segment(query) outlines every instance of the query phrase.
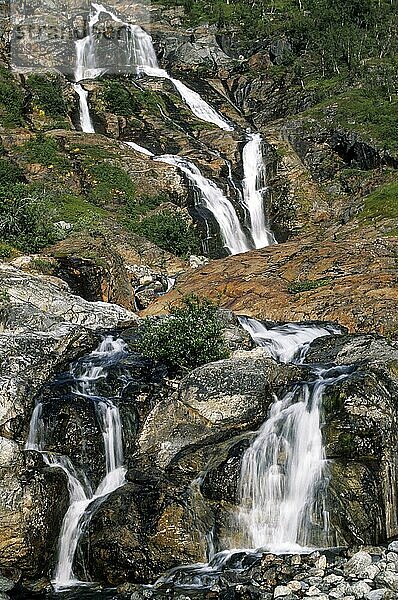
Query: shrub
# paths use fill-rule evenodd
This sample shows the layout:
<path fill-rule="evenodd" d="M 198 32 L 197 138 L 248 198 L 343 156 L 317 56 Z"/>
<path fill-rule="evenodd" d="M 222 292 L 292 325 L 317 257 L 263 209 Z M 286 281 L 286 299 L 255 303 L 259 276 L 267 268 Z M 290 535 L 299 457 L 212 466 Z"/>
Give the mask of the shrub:
<path fill-rule="evenodd" d="M 40 194 L 29 186 L 21 184 L 17 184 L 10 188 L 0 188 L 0 238 L 2 242 L 10 245 L 24 252 L 35 252 L 52 243 L 57 239 L 58 234 L 51 221 L 51 208 L 44 191 Z"/>
<path fill-rule="evenodd" d="M 8 160 L 4 158 L 0 158 L 0 186 L 6 186 L 13 185 L 18 182 L 23 182 L 24 178 L 22 170 L 16 165 L 12 163 Z"/>
<path fill-rule="evenodd" d="M 222 325 L 217 313 L 217 307 L 208 299 L 192 295 L 184 297 L 180 306 L 171 308 L 169 316 L 163 319 L 155 318 L 148 318 L 140 328 L 141 338 L 139 344 L 140 351 L 143 355 L 156 361 L 165 363 L 173 372 L 190 371 L 204 364 L 228 357 L 229 353 L 225 345 L 222 333 Z"/>
<path fill-rule="evenodd" d="M 46 115 L 55 118 L 64 117 L 67 113 L 67 107 L 63 96 L 63 92 L 61 82 L 58 76 L 52 75 L 43 75 L 33 74 L 28 77 L 27 84 L 32 91 L 35 104 L 44 111 Z"/>
<path fill-rule="evenodd" d="M 103 90 L 103 97 L 108 111 L 117 115 L 130 116 L 136 112 L 137 108 L 136 102 L 134 102 L 129 92 L 120 82 L 110 80 L 105 82 Z"/>
<path fill-rule="evenodd" d="M 12 76 L 11 72 L 4 67 L 0 65 L 0 124 L 6 127 L 14 127 L 22 125 L 24 120 L 23 116 L 24 94 L 22 90 Z"/>
<path fill-rule="evenodd" d="M 31 139 L 17 149 L 27 161 L 31 163 L 38 163 L 47 167 L 55 166 L 59 169 L 66 170 L 70 169 L 71 165 L 69 161 L 60 151 L 57 141 L 53 138 L 47 137 L 40 133 L 36 137 Z"/>
<path fill-rule="evenodd" d="M 183 257 L 200 252 L 200 242 L 197 236 L 194 226 L 183 217 L 180 213 L 169 210 L 154 214 L 147 217 L 138 222 L 133 223 L 132 227 L 135 232 L 148 239 L 161 248 L 177 256 Z"/>

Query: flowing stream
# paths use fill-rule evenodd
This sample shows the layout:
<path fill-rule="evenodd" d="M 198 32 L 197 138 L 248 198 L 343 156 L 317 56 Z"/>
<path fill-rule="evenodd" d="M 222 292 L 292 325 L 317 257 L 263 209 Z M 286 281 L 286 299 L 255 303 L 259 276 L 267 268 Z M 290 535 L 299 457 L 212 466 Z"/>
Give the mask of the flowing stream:
<path fill-rule="evenodd" d="M 203 207 L 212 214 L 219 226 L 224 246 L 231 255 L 277 243 L 266 221 L 263 200 L 265 181 L 265 172 L 261 148 L 262 141 L 260 134 L 254 134 L 249 137 L 243 151 L 244 178 L 243 185 L 243 194 L 237 194 L 249 216 L 249 230 L 247 234 L 240 222 L 238 215 L 232 203 L 215 183 L 203 176 L 196 165 L 184 158 L 178 156 L 166 155 L 155 159 L 178 167 L 199 192 L 198 205 Z M 139 26 L 123 22 L 116 14 L 101 4 L 92 3 L 87 28 L 87 36 L 75 42 L 76 50 L 76 63 L 74 88 L 79 97 L 80 109 L 80 123 L 83 132 L 91 133 L 95 132 L 88 104 L 88 93 L 79 82 L 86 79 L 94 79 L 104 73 L 108 69 L 97 66 L 95 28 L 102 14 L 107 16 L 125 32 L 126 52 L 125 61 L 128 68 L 134 68 L 137 73 L 144 73 L 149 76 L 170 80 L 195 116 L 226 131 L 233 131 L 233 126 L 194 91 L 159 67 L 151 37 Z M 148 156 L 155 157 L 150 151 L 132 142 L 125 142 L 132 148 Z M 236 192 L 237 187 L 231 179 Z"/>
<path fill-rule="evenodd" d="M 73 381 L 72 394 L 93 403 L 102 435 L 105 455 L 104 476 L 97 487 L 93 489 L 85 473 L 75 467 L 69 457 L 46 452 L 46 427 L 41 402 L 36 406 L 31 419 L 29 435 L 25 448 L 41 453 L 46 464 L 51 467 L 63 470 L 67 477 L 69 496 L 69 506 L 62 523 L 58 544 L 57 561 L 53 579 L 54 589 L 60 590 L 82 584 L 73 573 L 73 562 L 84 527 L 100 504 L 107 496 L 125 483 L 125 472 L 122 439 L 122 430 L 119 411 L 110 398 L 103 397 L 99 394 L 98 385 L 106 376 L 108 367 L 123 358 L 126 354 L 125 345 L 122 340 L 109 336 L 104 339 L 96 350 L 84 360 L 77 362 L 71 369 L 71 376 Z"/>
<path fill-rule="evenodd" d="M 264 202 L 264 194 L 266 190 L 266 174 L 262 150 L 262 139 L 260 133 L 249 135 L 249 140 L 244 147 L 242 156 L 244 172 L 243 189 L 243 195 L 244 203 L 250 215 L 250 232 L 252 236 L 255 248 L 262 248 L 276 243 L 276 240 L 266 221 Z"/>
<path fill-rule="evenodd" d="M 329 546 L 330 537 L 327 504 L 328 470 L 322 438 L 322 422 L 321 417 L 322 397 L 327 388 L 351 376 L 353 368 L 349 366 L 329 367 L 309 365 L 312 377 L 308 380 L 293 386 L 291 390 L 274 400 L 267 418 L 243 456 L 242 460 L 239 487 L 240 501 L 231 533 L 231 541 L 240 540 L 242 549 L 230 548 L 214 553 L 218 545 L 213 529 L 208 536 L 210 562 L 206 564 L 189 565 L 172 569 L 158 580 L 157 585 L 172 584 L 178 587 L 195 588 L 212 587 L 225 569 L 243 570 L 249 556 L 259 557 L 264 550 L 278 554 L 311 552 L 314 548 Z M 249 332 L 256 344 L 265 348 L 275 360 L 285 363 L 303 364 L 311 342 L 320 337 L 341 334 L 340 330 L 329 324 L 303 324 L 289 323 L 281 325 L 265 324 L 247 317 L 240 317 L 240 323 Z"/>

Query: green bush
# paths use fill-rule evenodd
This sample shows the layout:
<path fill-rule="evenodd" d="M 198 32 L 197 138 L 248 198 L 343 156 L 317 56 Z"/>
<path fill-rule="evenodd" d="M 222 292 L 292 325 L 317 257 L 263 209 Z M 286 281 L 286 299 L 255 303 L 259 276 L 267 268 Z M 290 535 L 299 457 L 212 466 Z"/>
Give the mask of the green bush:
<path fill-rule="evenodd" d="M 12 163 L 8 160 L 4 158 L 0 158 L 0 186 L 4 186 L 13 185 L 18 182 L 22 182 L 24 178 L 22 170 L 16 165 Z"/>
<path fill-rule="evenodd" d="M 47 167 L 56 166 L 58 169 L 67 170 L 71 168 L 71 162 L 61 153 L 56 139 L 44 135 L 40 133 L 36 137 L 31 139 L 17 149 L 24 159 L 30 163 L 38 163 Z"/>
<path fill-rule="evenodd" d="M 133 223 L 132 228 L 135 232 L 148 239 L 161 248 L 177 256 L 183 257 L 200 252 L 200 243 L 194 227 L 184 216 L 177 212 L 169 210 L 161 212 L 145 217 L 140 221 Z"/>
<path fill-rule="evenodd" d="M 111 80 L 104 83 L 103 93 L 103 97 L 108 111 L 114 114 L 124 116 L 131 116 L 136 112 L 137 106 L 128 90 L 120 83 L 116 81 Z"/>
<path fill-rule="evenodd" d="M 52 222 L 52 208 L 43 190 L 41 194 L 30 186 L 22 184 L 17 184 L 11 187 L 0 188 L 0 239 L 2 243 L 8 244 L 23 252 L 35 252 L 52 243 L 58 238 L 57 232 Z"/>
<path fill-rule="evenodd" d="M 27 83 L 33 94 L 33 100 L 38 107 L 43 110 L 46 115 L 55 118 L 66 116 L 67 112 L 67 107 L 63 95 L 63 90 L 59 76 L 53 75 L 43 75 L 33 74 L 28 77 Z"/>
<path fill-rule="evenodd" d="M 229 353 L 226 347 L 222 332 L 222 325 L 217 313 L 217 307 L 208 299 L 192 295 L 184 297 L 179 307 L 171 307 L 170 316 L 163 318 L 147 318 L 140 328 L 141 338 L 139 342 L 139 350 L 144 356 L 166 364 L 172 371 L 176 372 L 192 370 L 204 364 L 228 357 Z"/>
<path fill-rule="evenodd" d="M 0 66 L 0 124 L 6 127 L 16 127 L 22 125 L 24 120 L 23 114 L 24 98 L 24 94 L 21 88 L 17 83 L 9 70 L 2 66 Z"/>

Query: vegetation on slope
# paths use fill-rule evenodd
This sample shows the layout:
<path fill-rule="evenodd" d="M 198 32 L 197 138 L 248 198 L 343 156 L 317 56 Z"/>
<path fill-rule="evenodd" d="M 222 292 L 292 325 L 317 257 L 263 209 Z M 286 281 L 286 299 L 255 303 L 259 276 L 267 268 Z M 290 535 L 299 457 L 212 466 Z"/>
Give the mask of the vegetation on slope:
<path fill-rule="evenodd" d="M 219 318 L 217 306 L 206 298 L 200 298 L 195 295 L 188 295 L 182 299 L 180 306 L 170 308 L 170 316 L 163 319 L 147 318 L 140 328 L 141 338 L 139 344 L 140 351 L 143 355 L 165 364 L 173 371 L 190 371 L 204 364 L 228 357 L 228 353 L 222 333 L 222 325 Z"/>

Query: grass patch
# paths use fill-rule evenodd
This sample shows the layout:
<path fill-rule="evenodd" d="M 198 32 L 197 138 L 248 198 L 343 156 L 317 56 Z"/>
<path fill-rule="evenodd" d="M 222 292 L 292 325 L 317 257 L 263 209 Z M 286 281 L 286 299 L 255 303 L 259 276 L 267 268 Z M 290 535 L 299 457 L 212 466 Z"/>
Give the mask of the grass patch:
<path fill-rule="evenodd" d="M 7 128 L 17 127 L 24 124 L 24 116 L 23 112 L 24 102 L 24 92 L 13 77 L 11 72 L 3 66 L 0 66 L 0 124 Z"/>
<path fill-rule="evenodd" d="M 288 288 L 288 292 L 292 294 L 298 294 L 304 292 L 310 291 L 322 287 L 326 286 L 332 283 L 332 279 L 323 279 L 319 280 L 311 280 L 296 282 L 289 284 Z"/>
<path fill-rule="evenodd" d="M 31 139 L 21 146 L 16 149 L 26 161 L 33 164 L 37 163 L 49 168 L 56 167 L 60 171 L 69 171 L 72 167 L 71 163 L 64 154 L 61 154 L 57 141 L 51 137 L 47 137 L 40 133 L 36 137 Z"/>
<path fill-rule="evenodd" d="M 17 184 L 13 186 L 0 188 L 0 238 L 2 242 L 23 252 L 35 252 L 56 241 L 60 236 L 53 224 L 55 214 L 51 203 L 45 191 L 40 192 L 38 188 L 23 184 Z"/>
<path fill-rule="evenodd" d="M 363 225 L 368 225 L 373 224 L 378 221 L 388 219 L 398 219 L 398 181 L 383 186 L 368 196 L 364 200 L 364 205 L 362 210 L 358 216 Z"/>
<path fill-rule="evenodd" d="M 27 78 L 27 84 L 33 95 L 33 106 L 44 112 L 45 115 L 55 119 L 59 119 L 67 115 L 67 106 L 63 96 L 63 88 L 59 76 L 50 74 L 45 75 L 33 74 Z"/>
<path fill-rule="evenodd" d="M 134 183 L 126 172 L 119 167 L 108 163 L 103 163 L 99 164 L 93 164 L 90 166 L 86 166 L 88 172 L 90 184 L 90 188 L 87 195 L 89 201 L 98 206 L 105 206 L 111 204 L 115 204 L 124 205 L 134 200 L 136 191 Z"/>

